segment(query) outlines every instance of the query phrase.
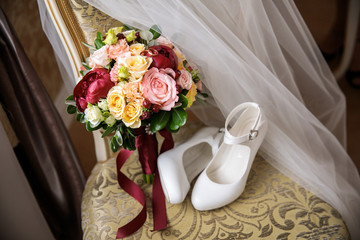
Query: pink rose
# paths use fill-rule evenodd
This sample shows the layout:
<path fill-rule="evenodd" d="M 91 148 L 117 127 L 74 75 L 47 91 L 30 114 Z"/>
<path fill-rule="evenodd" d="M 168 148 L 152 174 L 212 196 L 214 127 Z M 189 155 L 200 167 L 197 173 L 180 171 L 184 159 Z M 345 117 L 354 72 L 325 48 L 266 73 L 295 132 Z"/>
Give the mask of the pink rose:
<path fill-rule="evenodd" d="M 181 69 L 181 73 L 179 77 L 178 76 L 177 81 L 176 79 L 177 85 L 181 86 L 182 89 L 190 90 L 192 85 L 192 74 L 187 71 L 183 69 Z"/>
<path fill-rule="evenodd" d="M 202 92 L 202 81 L 198 81 L 196 84 L 197 89 L 201 92 Z"/>
<path fill-rule="evenodd" d="M 110 76 L 107 70 L 103 68 L 99 68 L 92 70 L 86 74 L 78 84 L 74 87 L 73 95 L 77 108 L 79 112 L 83 112 L 87 107 L 88 103 L 95 104 L 102 98 L 106 98 L 109 90 L 115 85 L 110 79 Z"/>
<path fill-rule="evenodd" d="M 163 69 L 152 68 L 146 72 L 144 76 L 142 84 L 143 86 L 143 93 L 145 98 L 153 104 L 159 105 L 161 110 L 170 111 L 172 107 L 174 107 L 176 102 L 178 101 L 178 98 L 176 90 L 176 83 L 174 79 L 175 73 L 171 68 Z"/>
<path fill-rule="evenodd" d="M 109 46 L 109 54 L 110 58 L 115 59 L 115 60 L 119 57 L 123 58 L 131 55 L 129 48 L 129 46 L 127 43 L 126 39 L 120 39 L 116 44 L 112 45 Z"/>

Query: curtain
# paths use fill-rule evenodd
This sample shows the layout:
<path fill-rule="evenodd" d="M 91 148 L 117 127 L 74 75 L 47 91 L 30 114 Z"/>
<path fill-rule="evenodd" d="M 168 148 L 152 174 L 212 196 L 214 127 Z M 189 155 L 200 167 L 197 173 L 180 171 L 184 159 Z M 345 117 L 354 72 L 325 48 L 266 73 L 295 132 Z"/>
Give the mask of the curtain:
<path fill-rule="evenodd" d="M 20 143 L 16 146 L 15 151 L 44 215 L 56 239 L 81 239 L 81 217 L 80 212 L 81 200 L 85 179 L 77 157 L 65 127 L 51 100 L 27 57 L 3 11 L 0 10 L 0 69 L 1 77 L 0 100 Z"/>

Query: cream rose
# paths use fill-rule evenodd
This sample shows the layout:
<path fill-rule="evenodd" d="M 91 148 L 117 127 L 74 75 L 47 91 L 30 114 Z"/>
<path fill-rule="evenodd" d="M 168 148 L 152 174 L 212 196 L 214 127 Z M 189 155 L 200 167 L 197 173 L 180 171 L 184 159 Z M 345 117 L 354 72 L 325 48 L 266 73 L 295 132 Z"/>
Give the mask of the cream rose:
<path fill-rule="evenodd" d="M 121 86 L 113 86 L 115 87 L 111 88 L 109 92 L 107 97 L 108 107 L 110 112 L 115 119 L 120 120 L 122 119 L 122 115 L 126 104 L 123 89 Z"/>
<path fill-rule="evenodd" d="M 192 86 L 192 74 L 187 71 L 183 69 L 179 71 L 181 72 L 180 76 L 176 79 L 177 85 L 181 86 L 183 89 L 190 90 Z"/>
<path fill-rule="evenodd" d="M 141 126 L 141 122 L 140 117 L 142 114 L 142 106 L 137 102 L 130 102 L 130 103 L 126 105 L 122 115 L 122 120 L 127 127 L 135 128 L 139 128 Z"/>
<path fill-rule="evenodd" d="M 136 43 L 138 44 L 133 44 L 129 47 L 129 51 L 130 51 L 132 56 L 140 55 L 141 52 L 145 50 L 145 45 L 140 43 Z"/>
<path fill-rule="evenodd" d="M 87 107 L 84 112 L 85 114 L 85 120 L 89 122 L 93 128 L 98 126 L 104 119 L 104 117 L 103 117 L 100 109 L 96 106 L 90 106 L 92 107 Z"/>
<path fill-rule="evenodd" d="M 124 61 L 125 65 L 129 71 L 129 72 L 133 78 L 133 79 L 137 80 L 141 79 L 151 64 L 152 63 L 152 59 L 148 57 L 142 56 L 133 56 L 126 58 Z"/>

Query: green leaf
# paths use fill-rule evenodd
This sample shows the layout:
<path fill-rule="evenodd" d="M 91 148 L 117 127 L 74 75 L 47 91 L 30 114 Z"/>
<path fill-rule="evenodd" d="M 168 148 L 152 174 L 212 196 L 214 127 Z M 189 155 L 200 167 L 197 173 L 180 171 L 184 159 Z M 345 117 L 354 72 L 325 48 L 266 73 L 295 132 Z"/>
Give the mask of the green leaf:
<path fill-rule="evenodd" d="M 111 150 L 114 152 L 117 152 L 123 144 L 124 142 L 123 138 L 119 131 L 120 130 L 116 130 L 115 134 L 111 140 L 110 143 Z"/>
<path fill-rule="evenodd" d="M 116 139 L 114 138 L 116 137 L 113 137 L 110 142 L 110 146 L 112 151 L 115 152 L 116 152 L 120 149 L 120 145 L 118 145 L 118 143 Z"/>
<path fill-rule="evenodd" d="M 102 133 L 102 138 L 103 138 L 113 132 L 116 128 L 116 126 L 114 125 L 111 127 L 107 127 L 103 134 Z"/>
<path fill-rule="evenodd" d="M 90 49 L 95 50 L 96 48 L 95 47 L 84 42 L 81 43 Z"/>
<path fill-rule="evenodd" d="M 169 111 L 160 111 L 156 114 L 154 114 L 150 124 L 150 130 L 154 133 L 163 129 L 166 125 L 170 118 L 171 114 L 171 112 Z"/>
<path fill-rule="evenodd" d="M 99 32 L 97 32 L 97 37 L 94 42 L 95 47 L 96 49 L 100 49 L 101 47 L 105 45 L 105 44 L 102 40 L 102 34 Z"/>
<path fill-rule="evenodd" d="M 171 123 L 170 125 L 174 126 L 176 125 L 181 126 L 185 125 L 187 119 L 187 115 L 186 111 L 182 108 L 173 108 L 171 111 Z"/>
<path fill-rule="evenodd" d="M 125 149 L 132 150 L 130 151 L 136 150 L 135 141 L 135 137 L 132 136 L 127 134 L 128 135 L 125 135 L 123 146 Z"/>
<path fill-rule="evenodd" d="M 161 34 L 161 30 L 159 26 L 157 25 L 153 25 L 150 29 L 149 31 L 153 34 L 153 39 L 155 39 L 159 38 Z"/>
<path fill-rule="evenodd" d="M 134 151 L 135 149 L 136 151 L 136 143 L 135 145 L 136 139 L 134 137 L 130 137 L 129 140 L 128 150 Z"/>
<path fill-rule="evenodd" d="M 170 132 L 174 132 L 173 133 L 178 131 L 180 128 L 180 126 L 175 124 L 174 121 L 171 120 L 171 122 L 170 120 L 167 126 L 167 128 Z"/>
<path fill-rule="evenodd" d="M 124 132 L 123 127 L 127 128 L 123 125 L 120 127 L 119 126 L 119 130 L 122 135 Z"/>
<path fill-rule="evenodd" d="M 152 40 L 153 39 L 153 35 L 152 32 L 151 32 L 147 30 L 144 30 L 140 32 L 140 37 L 145 40 L 148 41 Z"/>
<path fill-rule="evenodd" d="M 103 126 L 100 124 L 98 126 L 94 127 L 92 127 L 90 122 L 86 122 L 86 130 L 89 131 L 94 131 L 99 129 Z"/>
<path fill-rule="evenodd" d="M 67 105 L 67 109 L 66 110 L 68 114 L 73 114 L 77 112 L 77 110 L 76 106 L 71 105 Z"/>
<path fill-rule="evenodd" d="M 68 96 L 65 100 L 65 104 L 67 105 L 71 105 L 75 106 L 76 105 L 74 100 L 73 95 Z"/>
<path fill-rule="evenodd" d="M 167 125 L 167 130 L 172 133 L 176 133 L 180 130 L 180 126 L 177 130 L 171 130 Z"/>
<path fill-rule="evenodd" d="M 65 100 L 66 101 L 74 101 L 74 99 L 73 95 L 69 95 Z"/>
<path fill-rule="evenodd" d="M 84 114 L 82 113 L 77 112 L 76 116 L 75 117 L 76 121 L 81 122 L 84 120 Z"/>
<path fill-rule="evenodd" d="M 105 46 L 105 42 L 104 44 L 103 41 L 98 39 L 97 38 L 94 42 L 96 49 L 100 49 L 101 47 Z"/>
<path fill-rule="evenodd" d="M 85 62 L 82 62 L 82 64 L 85 68 L 87 70 L 91 70 L 92 68 L 88 66 Z"/>
<path fill-rule="evenodd" d="M 155 40 L 151 40 L 150 42 L 149 40 L 148 47 L 159 45 Z"/>
<path fill-rule="evenodd" d="M 186 108 L 188 105 L 188 101 L 186 97 L 184 97 L 186 96 L 180 93 L 179 95 L 178 93 L 179 99 L 178 103 L 179 102 L 182 103 L 181 107 L 184 108 Z"/>
<path fill-rule="evenodd" d="M 96 39 L 102 40 L 102 36 L 101 32 L 97 32 L 97 38 Z"/>
<path fill-rule="evenodd" d="M 120 146 L 124 145 L 123 144 L 123 138 L 119 131 L 117 130 L 115 133 L 114 137 L 112 138 L 116 138 L 115 139 L 119 145 Z"/>
<path fill-rule="evenodd" d="M 131 130 L 132 129 L 128 128 L 127 129 L 128 134 L 135 138 L 135 136 Z"/>
<path fill-rule="evenodd" d="M 189 91 L 190 90 L 184 89 L 181 91 L 181 95 L 182 93 L 185 97 Z"/>

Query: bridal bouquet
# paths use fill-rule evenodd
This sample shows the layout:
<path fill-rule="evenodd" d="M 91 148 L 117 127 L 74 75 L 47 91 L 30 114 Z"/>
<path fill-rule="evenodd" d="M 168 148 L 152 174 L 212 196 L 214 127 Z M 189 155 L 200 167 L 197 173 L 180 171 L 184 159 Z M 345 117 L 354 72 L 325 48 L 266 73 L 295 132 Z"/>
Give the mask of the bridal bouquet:
<path fill-rule="evenodd" d="M 171 133 L 178 131 L 187 121 L 187 114 L 185 109 L 191 106 L 196 98 L 204 99 L 206 95 L 201 93 L 201 82 L 195 68 L 186 61 L 183 55 L 172 43 L 162 36 L 159 28 L 155 25 L 148 30 L 137 30 L 123 26 L 110 29 L 104 37 L 98 32 L 93 46 L 85 44 L 89 47 L 91 53 L 81 69 L 82 78 L 75 87 L 72 95 L 67 98 L 67 113 L 76 114 L 76 119 L 85 124 L 88 131 L 103 129 L 102 137 L 113 134 L 110 143 L 112 151 L 116 152 L 123 147 L 118 154 L 116 161 L 118 180 L 120 187 L 137 200 L 143 207 L 139 214 L 130 222 L 118 229 L 117 238 L 122 238 L 134 232 L 142 226 L 146 219 L 146 205 L 145 196 L 141 188 L 125 176 L 120 170 L 134 149 L 138 150 L 140 163 L 143 171 L 144 181 L 148 183 L 153 183 L 153 207 L 154 231 L 166 228 L 166 213 L 165 198 L 163 193 L 157 168 L 158 144 L 155 133 L 159 132 L 164 138 L 161 148 L 160 153 L 171 149 L 174 145 Z"/>
<path fill-rule="evenodd" d="M 203 99 L 206 95 L 201 93 L 201 83 L 196 70 L 186 61 L 182 53 L 169 41 L 161 35 L 159 27 L 155 25 L 149 30 L 137 30 L 124 26 L 113 28 L 108 31 L 104 37 L 98 32 L 93 46 L 85 44 L 90 48 L 91 55 L 83 65 L 81 72 L 83 76 L 74 89 L 73 94 L 67 98 L 67 113 L 76 114 L 76 119 L 85 124 L 88 131 L 103 129 L 102 138 L 112 133 L 111 148 L 115 153 L 121 147 L 131 150 L 136 150 L 135 140 L 139 130 L 142 126 L 148 134 L 153 134 L 161 130 L 165 129 L 171 132 L 175 132 L 186 123 L 187 117 L 185 109 L 191 106 L 197 97 Z"/>

